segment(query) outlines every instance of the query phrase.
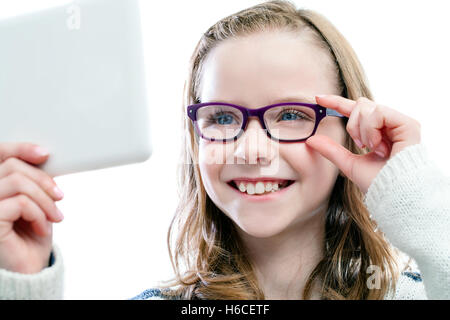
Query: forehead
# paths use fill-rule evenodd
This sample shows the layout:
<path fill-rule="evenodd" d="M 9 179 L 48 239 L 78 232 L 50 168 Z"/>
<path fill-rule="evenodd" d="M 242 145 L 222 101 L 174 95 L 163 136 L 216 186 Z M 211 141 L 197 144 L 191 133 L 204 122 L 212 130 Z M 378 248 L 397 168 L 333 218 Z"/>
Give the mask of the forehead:
<path fill-rule="evenodd" d="M 290 32 L 275 31 L 255 34 L 224 40 L 209 53 L 204 63 L 201 77 L 200 96 L 202 102 L 217 100 L 234 102 L 240 104 L 254 104 L 263 105 L 276 98 L 282 98 L 286 96 L 306 96 L 313 100 L 315 94 L 328 93 L 335 91 L 333 70 L 330 57 L 324 51 L 302 36 Z"/>

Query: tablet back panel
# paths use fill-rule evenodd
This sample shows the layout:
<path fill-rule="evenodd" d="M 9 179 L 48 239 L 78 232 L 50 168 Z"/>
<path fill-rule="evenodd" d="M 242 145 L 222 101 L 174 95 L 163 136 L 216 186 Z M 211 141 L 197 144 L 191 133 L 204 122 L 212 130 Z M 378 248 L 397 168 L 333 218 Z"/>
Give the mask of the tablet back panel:
<path fill-rule="evenodd" d="M 0 142 L 33 142 L 50 150 L 52 156 L 41 168 L 53 176 L 145 161 L 151 154 L 149 119 L 145 85 L 144 64 L 139 11 L 137 0 L 81 0 L 70 4 L 0 21 Z"/>

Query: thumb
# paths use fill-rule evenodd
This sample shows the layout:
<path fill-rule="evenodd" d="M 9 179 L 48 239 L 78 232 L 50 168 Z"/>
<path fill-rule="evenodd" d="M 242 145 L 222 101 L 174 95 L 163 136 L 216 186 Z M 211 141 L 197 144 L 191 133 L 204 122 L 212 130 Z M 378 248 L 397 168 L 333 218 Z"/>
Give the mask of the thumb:
<path fill-rule="evenodd" d="M 352 163 L 354 162 L 356 155 L 355 155 L 340 144 L 337 143 L 329 137 L 321 135 L 315 135 L 311 137 L 306 141 L 307 145 L 312 148 L 330 161 L 334 164 L 340 169 L 343 174 L 351 179 L 351 173 Z"/>

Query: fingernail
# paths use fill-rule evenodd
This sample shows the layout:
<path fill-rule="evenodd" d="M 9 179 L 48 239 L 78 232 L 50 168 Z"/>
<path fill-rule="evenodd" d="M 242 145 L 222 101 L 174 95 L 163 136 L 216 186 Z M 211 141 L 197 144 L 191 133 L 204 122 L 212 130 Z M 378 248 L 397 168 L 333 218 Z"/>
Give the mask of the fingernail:
<path fill-rule="evenodd" d="M 57 212 L 58 220 L 61 221 L 64 219 L 64 216 L 62 212 L 58 209 L 57 208 Z"/>
<path fill-rule="evenodd" d="M 328 96 L 326 95 L 316 95 L 316 97 L 320 98 L 324 98 Z"/>
<path fill-rule="evenodd" d="M 64 194 L 56 185 L 53 190 L 54 194 L 57 198 L 62 199 L 64 196 Z"/>
<path fill-rule="evenodd" d="M 363 147 L 363 145 L 361 141 L 357 139 L 355 141 L 358 146 L 358 147 L 362 149 Z"/>
<path fill-rule="evenodd" d="M 381 151 L 377 151 L 379 150 L 375 151 L 375 152 L 379 157 L 384 158 L 385 158 L 385 154 Z"/>
<path fill-rule="evenodd" d="M 34 148 L 35 153 L 39 156 L 47 156 L 49 155 L 49 151 L 47 149 L 40 147 L 35 147 L 35 150 Z"/>

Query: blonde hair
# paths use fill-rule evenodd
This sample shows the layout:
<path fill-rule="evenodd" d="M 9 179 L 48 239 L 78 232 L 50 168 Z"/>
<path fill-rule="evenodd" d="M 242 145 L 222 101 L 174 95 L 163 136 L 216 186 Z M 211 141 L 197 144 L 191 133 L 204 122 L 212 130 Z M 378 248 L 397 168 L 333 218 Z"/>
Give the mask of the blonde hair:
<path fill-rule="evenodd" d="M 197 45 L 191 58 L 190 73 L 185 84 L 185 94 L 183 106 L 183 124 L 186 138 L 179 170 L 179 203 L 167 236 L 170 257 L 176 277 L 161 288 L 171 288 L 163 292 L 185 299 L 264 299 L 264 293 L 258 284 L 251 262 L 247 258 L 244 248 L 232 222 L 211 200 L 204 189 L 198 165 L 198 142 L 191 122 L 184 114 L 187 105 L 199 102 L 199 88 L 203 63 L 209 52 L 224 40 L 270 30 L 292 31 L 311 37 L 317 47 L 327 52 L 335 68 L 336 84 L 342 96 L 355 100 L 361 97 L 372 98 L 363 69 L 351 46 L 328 20 L 314 11 L 298 9 L 288 1 L 269 1 L 238 12 L 219 21 L 205 32 Z M 396 253 L 380 231 L 375 232 L 376 224 L 369 218 L 369 214 L 363 203 L 364 196 L 356 185 L 344 176 L 338 176 L 330 198 L 325 227 L 324 256 L 309 276 L 303 293 L 299 293 L 299 298 L 309 299 L 315 286 L 319 284 L 321 299 L 383 299 L 392 284 L 394 291 L 398 273 Z M 372 264 L 381 268 L 380 289 L 368 289 L 366 269 Z M 347 133 L 345 145 L 352 153 L 363 154 L 367 152 L 358 148 Z"/>

